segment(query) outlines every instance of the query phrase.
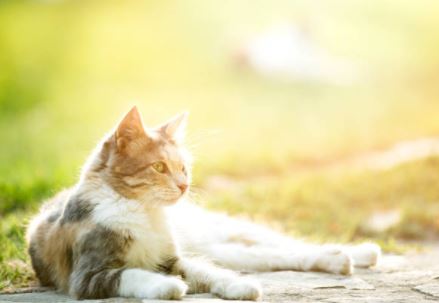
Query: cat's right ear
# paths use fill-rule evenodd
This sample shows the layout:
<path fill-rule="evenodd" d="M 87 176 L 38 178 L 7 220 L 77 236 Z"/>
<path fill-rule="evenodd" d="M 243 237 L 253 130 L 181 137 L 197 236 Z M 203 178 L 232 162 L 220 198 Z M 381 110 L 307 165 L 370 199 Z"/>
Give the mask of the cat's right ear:
<path fill-rule="evenodd" d="M 129 143 L 130 142 L 135 139 L 145 135 L 145 133 L 141 117 L 139 111 L 135 105 L 124 117 L 118 126 L 115 133 L 115 137 L 117 148 L 121 151 L 125 150 Z"/>

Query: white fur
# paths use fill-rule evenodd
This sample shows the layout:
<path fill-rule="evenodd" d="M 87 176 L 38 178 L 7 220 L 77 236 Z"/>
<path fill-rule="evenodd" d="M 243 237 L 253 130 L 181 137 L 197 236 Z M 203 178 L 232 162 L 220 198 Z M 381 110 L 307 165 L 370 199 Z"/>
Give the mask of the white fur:
<path fill-rule="evenodd" d="M 211 293 L 215 294 L 224 299 L 245 300 L 256 300 L 260 298 L 262 294 L 261 286 L 256 281 L 238 276 L 235 272 L 217 267 L 203 260 L 195 259 L 184 259 L 180 261 L 179 265 L 185 273 L 185 277 L 190 287 L 189 292 L 195 292 L 200 289 L 210 290 Z"/>
<path fill-rule="evenodd" d="M 103 183 L 96 192 L 90 197 L 91 201 L 96 201 L 92 216 L 93 222 L 129 235 L 134 239 L 126 257 L 127 264 L 130 268 L 122 273 L 119 291 L 120 296 L 144 298 L 165 299 L 180 299 L 185 293 L 188 287 L 179 279 L 154 273 L 147 270 L 153 270 L 155 265 L 160 264 L 162 258 L 177 253 L 177 247 L 172 235 L 172 230 L 168 223 L 166 209 L 162 207 L 146 208 L 140 202 L 123 198 Z M 209 291 L 225 299 L 242 299 L 255 300 L 261 296 L 261 288 L 257 282 L 242 278 L 232 271 L 218 268 L 206 262 L 191 260 L 182 257 L 178 264 L 194 293 L 201 289 Z"/>
<path fill-rule="evenodd" d="M 154 273 L 139 269 L 128 269 L 122 272 L 118 293 L 121 297 L 131 297 L 151 299 L 174 300 L 181 299 L 186 293 L 188 286 L 181 280 L 175 277 L 165 276 L 158 273 Z"/>
<path fill-rule="evenodd" d="M 206 256 L 225 267 L 237 270 L 254 271 L 293 270 L 319 270 L 339 274 L 353 274 L 353 266 L 368 267 L 376 264 L 380 255 L 380 248 L 374 244 L 365 244 L 354 246 L 330 245 L 318 245 L 305 243 L 291 238 L 257 224 L 236 219 L 220 214 L 209 212 L 189 203 L 182 203 L 170 209 L 170 220 L 175 225 L 177 237 L 183 250 Z"/>
<path fill-rule="evenodd" d="M 169 299 L 179 299 L 186 293 L 187 287 L 180 279 L 151 272 L 157 264 L 161 263 L 163 257 L 179 254 L 177 247 L 181 245 L 185 254 L 196 254 L 205 256 L 227 268 L 238 270 L 255 271 L 288 270 L 320 270 L 340 274 L 352 274 L 354 265 L 366 267 L 376 264 L 379 256 L 379 247 L 372 244 L 357 246 L 314 245 L 295 240 L 262 226 L 241 220 L 234 219 L 224 215 L 209 212 L 189 203 L 183 202 L 169 208 L 159 207 L 145 207 L 143 202 L 123 198 L 105 184 L 100 184 L 99 189 L 93 191 L 89 198 L 95 205 L 92 215 L 92 221 L 131 236 L 134 240 L 126 257 L 128 268 L 122 274 L 119 292 L 120 296 L 132 296 L 140 298 Z M 261 297 L 261 286 L 256 282 L 239 276 L 234 272 L 214 266 L 207 262 L 183 258 L 178 262 L 189 286 L 189 292 L 208 291 L 225 299 L 256 300 Z M 174 230 L 178 241 L 174 241 Z"/>
<path fill-rule="evenodd" d="M 319 270 L 337 274 L 342 274 L 349 275 L 353 273 L 353 266 L 354 264 L 351 255 L 345 251 L 341 247 L 333 246 L 323 246 L 316 250 L 310 254 L 310 259 L 314 262 L 309 269 Z M 307 268 L 304 269 L 308 270 Z"/>
<path fill-rule="evenodd" d="M 230 281 L 225 281 L 225 283 L 216 283 L 213 288 L 211 292 L 222 298 L 230 300 L 258 300 L 262 295 L 262 291 L 261 287 L 258 282 L 248 279 L 243 278 Z"/>
<path fill-rule="evenodd" d="M 371 243 L 364 243 L 356 246 L 351 246 L 347 248 L 349 252 L 352 256 L 354 260 L 356 267 L 368 267 L 377 265 L 381 255 L 381 248 L 377 244 Z"/>
<path fill-rule="evenodd" d="M 161 262 L 162 258 L 174 254 L 174 245 L 172 235 L 163 208 L 157 207 L 151 208 L 147 208 L 140 202 L 123 198 L 106 185 L 102 185 L 98 192 L 94 192 L 93 199 L 99 200 L 94 209 L 92 215 L 92 221 L 99 224 L 128 235 L 134 240 L 127 255 L 127 265 L 131 267 L 140 267 L 146 269 L 153 270 L 155 266 Z"/>

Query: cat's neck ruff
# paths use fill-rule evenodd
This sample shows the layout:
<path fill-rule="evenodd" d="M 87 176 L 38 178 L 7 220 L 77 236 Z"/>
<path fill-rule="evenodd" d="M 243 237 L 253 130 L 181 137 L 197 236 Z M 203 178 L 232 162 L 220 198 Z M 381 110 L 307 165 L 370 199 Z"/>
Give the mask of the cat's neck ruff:
<path fill-rule="evenodd" d="M 93 210 L 91 215 L 91 219 L 94 224 L 98 224 L 107 228 L 124 233 L 129 233 L 129 235 L 136 238 L 141 237 L 145 230 L 155 230 L 159 232 L 167 228 L 167 217 L 164 207 L 157 206 L 149 207 L 147 203 L 124 197 L 118 193 L 109 185 L 102 181 L 96 181 L 92 182 L 85 182 L 78 185 L 76 193 L 84 197 L 94 205 Z"/>

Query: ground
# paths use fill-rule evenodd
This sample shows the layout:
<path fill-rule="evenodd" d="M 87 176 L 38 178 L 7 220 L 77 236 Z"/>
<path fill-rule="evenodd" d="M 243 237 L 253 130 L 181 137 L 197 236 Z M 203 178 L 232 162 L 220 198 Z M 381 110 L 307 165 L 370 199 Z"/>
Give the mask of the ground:
<path fill-rule="evenodd" d="M 364 303 L 417 302 L 437 302 L 439 298 L 439 263 L 431 261 L 439 259 L 439 247 L 430 246 L 425 253 L 407 254 L 403 256 L 385 255 L 377 267 L 370 269 L 358 269 L 354 275 L 349 277 L 320 273 L 307 273 L 286 271 L 254 274 L 250 274 L 262 283 L 264 291 L 262 302 L 317 302 L 340 303 Z M 36 302 L 41 303 L 64 302 L 77 302 L 64 295 L 58 294 L 52 291 L 28 293 L 24 293 L 8 294 L 0 294 L 0 302 Z M 206 294 L 199 295 L 189 295 L 182 301 L 195 302 L 216 302 L 223 301 Z M 117 298 L 113 299 L 79 302 L 106 302 L 110 303 L 117 302 L 160 302 L 151 300 L 141 300 Z"/>

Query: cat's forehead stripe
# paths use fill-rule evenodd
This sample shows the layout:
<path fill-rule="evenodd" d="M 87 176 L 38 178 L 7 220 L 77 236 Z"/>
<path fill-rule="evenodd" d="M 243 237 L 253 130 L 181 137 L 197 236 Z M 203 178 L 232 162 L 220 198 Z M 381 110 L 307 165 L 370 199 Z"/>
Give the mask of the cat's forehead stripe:
<path fill-rule="evenodd" d="M 181 162 L 182 160 L 180 155 L 176 147 L 172 146 L 166 146 L 164 150 L 165 154 L 167 158 L 170 162 Z"/>

